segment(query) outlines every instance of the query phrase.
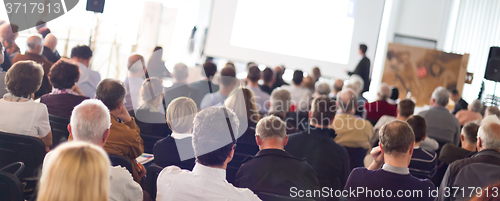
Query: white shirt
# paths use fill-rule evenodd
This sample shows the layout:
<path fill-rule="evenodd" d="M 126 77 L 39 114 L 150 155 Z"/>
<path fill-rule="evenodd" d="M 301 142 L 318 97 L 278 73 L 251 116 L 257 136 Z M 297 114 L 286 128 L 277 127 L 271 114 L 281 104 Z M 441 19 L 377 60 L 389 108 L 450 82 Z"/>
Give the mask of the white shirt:
<path fill-rule="evenodd" d="M 101 77 L 99 73 L 95 71 L 93 71 L 82 63 L 78 62 L 78 65 L 80 69 L 80 77 L 76 85 L 80 88 L 84 95 L 90 98 L 94 98 L 96 93 L 96 90 L 97 86 L 101 80 Z"/>
<path fill-rule="evenodd" d="M 226 171 L 223 169 L 209 167 L 196 163 L 192 172 L 186 170 L 182 170 L 176 166 L 169 166 L 162 170 L 157 179 L 157 201 L 179 201 L 183 200 L 190 201 L 194 200 L 201 201 L 215 201 L 219 200 L 230 201 L 243 201 L 260 200 L 253 192 L 245 188 L 237 188 L 226 181 Z"/>
<path fill-rule="evenodd" d="M 268 103 L 270 99 L 270 97 L 268 93 L 262 91 L 260 88 L 261 87 L 253 87 L 247 86 L 247 87 L 253 94 L 259 111 L 259 113 L 267 113 L 267 112 L 269 108 Z"/>
<path fill-rule="evenodd" d="M 282 86 L 281 88 L 286 90 L 290 92 L 292 104 L 296 105 L 296 109 L 307 110 L 308 110 L 308 106 L 311 98 L 312 98 L 312 94 L 311 91 L 305 88 L 298 86 L 291 84 L 293 85 Z"/>
<path fill-rule="evenodd" d="M 43 138 L 51 131 L 48 114 L 47 108 L 45 104 L 34 102 L 33 100 L 29 100 L 26 102 L 17 102 L 7 101 L 3 99 L 0 99 L 0 130 L 4 132 L 15 134 L 19 134 L 24 135 Z"/>

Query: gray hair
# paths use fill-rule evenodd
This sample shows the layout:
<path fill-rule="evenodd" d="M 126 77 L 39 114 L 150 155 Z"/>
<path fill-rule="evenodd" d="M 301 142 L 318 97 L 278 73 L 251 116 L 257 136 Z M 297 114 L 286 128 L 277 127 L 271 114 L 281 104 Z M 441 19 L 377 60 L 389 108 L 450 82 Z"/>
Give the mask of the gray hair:
<path fill-rule="evenodd" d="M 272 138 L 279 138 L 284 139 L 286 136 L 286 126 L 285 122 L 280 119 L 280 118 L 276 116 L 271 115 L 261 119 L 256 126 L 256 130 L 255 131 L 257 136 L 264 140 Z"/>
<path fill-rule="evenodd" d="M 30 36 L 27 40 L 27 45 L 30 51 L 31 50 L 36 50 L 38 46 L 42 47 L 43 41 L 42 37 L 38 35 L 34 35 Z"/>
<path fill-rule="evenodd" d="M 433 92 L 431 98 L 434 99 L 436 104 L 440 106 L 445 106 L 448 104 L 450 95 L 448 90 L 441 86 L 438 86 Z"/>
<path fill-rule="evenodd" d="M 338 108 L 345 112 L 350 112 L 356 109 L 357 97 L 356 92 L 351 89 L 348 88 L 341 91 L 340 91 L 338 97 L 337 95 Z"/>
<path fill-rule="evenodd" d="M 482 124 L 479 128 L 478 132 L 478 136 L 481 140 L 483 149 L 493 149 L 500 150 L 500 123 L 496 122 L 487 122 L 489 123 Z"/>
<path fill-rule="evenodd" d="M 111 124 L 110 113 L 108 109 L 100 100 L 94 99 L 85 100 L 74 108 L 70 120 L 71 132 L 75 140 L 91 142 L 91 143 L 98 144 L 102 142 L 103 136 L 106 130 L 110 128 Z"/>
<path fill-rule="evenodd" d="M 469 106 L 471 111 L 480 113 L 482 109 L 482 105 L 483 106 L 481 101 L 478 99 L 474 100 Z"/>
<path fill-rule="evenodd" d="M 194 125 L 193 130 L 193 140 L 192 142 L 195 154 L 195 156 L 201 156 L 205 154 L 210 153 L 229 144 L 233 142 L 229 128 L 230 125 L 233 134 L 236 139 L 238 132 L 238 128 L 240 124 L 239 120 L 235 113 L 230 109 L 225 108 L 220 106 L 212 106 L 204 109 L 197 114 L 193 121 Z M 228 119 L 230 123 L 228 126 Z"/>
<path fill-rule="evenodd" d="M 392 92 L 389 85 L 385 83 L 382 83 L 379 89 L 378 95 L 382 100 L 386 100 L 391 96 Z"/>
<path fill-rule="evenodd" d="M 364 81 L 359 75 L 355 74 L 351 76 L 349 81 L 350 81 L 349 83 L 353 84 L 356 88 L 355 93 L 356 91 L 357 95 L 361 94 L 362 90 L 363 92 L 364 86 Z"/>
<path fill-rule="evenodd" d="M 276 114 L 283 116 L 289 111 L 291 99 L 291 95 L 290 92 L 284 89 L 276 89 L 271 93 L 270 100 L 270 106 L 269 111 Z"/>
<path fill-rule="evenodd" d="M 323 83 L 319 83 L 316 88 L 316 92 L 321 95 L 329 95 L 329 94 L 331 91 L 330 87 L 328 83 L 322 82 Z"/>
<path fill-rule="evenodd" d="M 177 80 L 183 80 L 187 78 L 188 76 L 188 66 L 183 63 L 178 63 L 174 65 L 173 72 L 173 77 Z"/>

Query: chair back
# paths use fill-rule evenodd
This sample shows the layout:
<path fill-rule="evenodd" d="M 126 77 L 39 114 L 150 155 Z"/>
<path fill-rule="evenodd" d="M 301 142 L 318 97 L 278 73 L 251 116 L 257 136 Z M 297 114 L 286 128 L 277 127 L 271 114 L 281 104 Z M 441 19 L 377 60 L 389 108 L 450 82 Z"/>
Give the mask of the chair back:
<path fill-rule="evenodd" d="M 146 177 L 145 179 L 144 190 L 149 193 L 152 199 L 152 200 L 156 200 L 157 186 L 157 179 L 159 174 L 163 169 L 163 168 L 153 163 L 147 169 Z"/>
<path fill-rule="evenodd" d="M 70 122 L 69 118 L 52 115 L 49 114 L 49 122 L 51 127 L 53 144 L 52 144 L 51 148 L 54 148 L 61 143 L 68 141 L 69 133 L 67 127 Z"/>
<path fill-rule="evenodd" d="M 362 147 L 355 148 L 345 147 L 349 156 L 350 160 L 350 170 L 351 170 L 358 167 L 364 167 L 364 159 L 367 154 L 367 149 L 361 148 Z"/>
<path fill-rule="evenodd" d="M 23 192 L 22 185 L 19 179 L 14 175 L 6 172 L 0 171 L 0 201 L 23 201 Z"/>
<path fill-rule="evenodd" d="M 263 192 L 257 192 L 256 194 L 261 200 L 266 201 L 314 201 L 314 199 L 310 198 L 291 197 L 289 196 L 280 195 L 271 193 Z"/>
<path fill-rule="evenodd" d="M 0 171 L 9 173 L 15 175 L 17 177 L 18 177 L 20 173 L 24 170 L 25 166 L 23 162 L 18 162 L 11 164 L 1 168 Z"/>
<path fill-rule="evenodd" d="M 129 158 L 124 156 L 113 154 L 109 154 L 109 158 L 111 162 L 112 166 L 120 166 L 125 168 L 129 171 L 132 176 L 133 174 L 133 165 Z"/>
<path fill-rule="evenodd" d="M 164 137 L 157 135 L 153 135 L 141 133 L 140 135 L 143 140 L 144 149 L 144 153 L 153 153 L 153 148 L 156 142 L 162 139 Z M 141 131 L 142 133 L 142 130 Z"/>
<path fill-rule="evenodd" d="M 25 167 L 24 171 L 18 175 L 20 179 L 24 178 L 37 176 L 43 163 L 44 158 L 46 153 L 45 146 L 40 138 L 29 136 L 0 132 L 0 167 L 4 167 L 16 162 L 20 162 L 24 163 Z"/>

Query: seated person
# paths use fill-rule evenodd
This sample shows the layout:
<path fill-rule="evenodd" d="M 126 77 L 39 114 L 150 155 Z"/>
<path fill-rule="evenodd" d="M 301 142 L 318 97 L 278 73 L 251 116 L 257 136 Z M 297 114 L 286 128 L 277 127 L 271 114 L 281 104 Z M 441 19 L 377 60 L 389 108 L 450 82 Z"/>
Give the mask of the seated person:
<path fill-rule="evenodd" d="M 303 159 L 295 158 L 283 149 L 289 138 L 286 134 L 285 123 L 279 117 L 273 116 L 269 116 L 260 120 L 257 125 L 255 138 L 260 150 L 255 156 L 250 158 L 240 167 L 236 176 L 235 185 L 239 187 L 248 188 L 255 193 L 262 192 L 270 193 L 285 196 L 290 196 L 290 189 L 295 188 L 303 190 L 319 190 L 320 188 L 316 175 L 312 167 Z"/>
<path fill-rule="evenodd" d="M 156 142 L 153 148 L 154 162 L 161 167 L 166 167 L 174 164 L 182 169 L 192 170 L 195 163 L 194 156 L 194 152 L 192 146 L 192 134 L 193 120 L 198 110 L 194 101 L 187 97 L 180 97 L 173 100 L 169 105 L 167 109 L 166 120 L 169 126 L 172 130 L 172 134 Z"/>
<path fill-rule="evenodd" d="M 43 69 L 41 65 L 31 61 L 19 61 L 13 65 L 7 72 L 5 76 L 5 82 L 8 93 L 3 96 L 3 99 L 0 99 L 0 131 L 9 133 L 36 137 L 40 137 L 47 149 L 52 145 L 52 137 L 51 128 L 49 123 L 48 112 L 47 108 L 44 104 L 35 102 L 33 100 L 35 91 L 38 91 L 42 83 L 43 75 Z"/>
<path fill-rule="evenodd" d="M 262 76 L 263 84 L 259 86 L 261 90 L 265 92 L 270 96 L 273 90 L 273 88 L 272 87 L 275 81 L 274 72 L 271 68 L 267 67 L 263 70 Z"/>
<path fill-rule="evenodd" d="M 44 103 L 47 107 L 49 114 L 61 117 L 70 118 L 73 108 L 84 100 L 90 98 L 83 95 L 83 94 L 75 84 L 78 80 L 80 76 L 79 67 L 65 59 L 62 59 L 55 63 L 50 70 L 49 75 L 49 80 L 53 87 L 53 89 L 51 93 L 43 95 L 40 100 L 40 103 Z"/>
<path fill-rule="evenodd" d="M 182 170 L 176 166 L 169 166 L 162 170 L 158 176 L 157 183 L 157 201 L 178 200 L 200 200 L 204 201 L 217 200 L 240 201 L 260 200 L 252 191 L 242 188 L 236 188 L 225 180 L 227 164 L 232 160 L 234 153 L 234 148 L 236 139 L 234 134 L 237 132 L 239 124 L 237 116 L 232 111 L 219 106 L 215 106 L 206 108 L 198 113 L 194 119 L 193 138 L 193 146 L 196 158 L 196 163 L 192 171 Z"/>
<path fill-rule="evenodd" d="M 96 98 L 102 101 L 106 105 L 110 112 L 111 118 L 111 124 L 109 137 L 104 146 L 104 150 L 109 154 L 114 154 L 128 157 L 132 163 L 133 169 L 132 174 L 136 182 L 139 182 L 144 177 L 146 172 L 144 166 L 137 163 L 136 158 L 144 153 L 144 148 L 143 141 L 140 135 L 140 129 L 136 124 L 134 118 L 130 116 L 123 103 L 126 95 L 126 91 L 122 83 L 116 80 L 110 79 L 104 79 L 98 84 L 96 92 Z"/>
<path fill-rule="evenodd" d="M 198 108 L 200 106 L 201 98 L 203 98 L 198 90 L 189 86 L 187 82 L 188 74 L 189 71 L 187 65 L 182 63 L 178 63 L 174 65 L 172 74 L 173 82 L 174 82 L 172 86 L 164 88 L 164 102 L 165 106 L 168 106 L 172 100 L 181 97 L 188 97 L 192 99 L 196 103 Z"/>
<path fill-rule="evenodd" d="M 104 146 L 110 133 L 110 116 L 108 108 L 99 100 L 92 99 L 90 100 L 85 100 L 80 104 L 76 106 L 72 113 L 70 122 L 68 129 L 73 138 L 73 141 L 88 142 L 100 147 Z M 137 201 L 143 200 L 143 192 L 141 187 L 138 183 L 134 181 L 132 176 L 128 170 L 120 166 L 110 166 L 109 169 L 110 178 L 109 176 L 110 190 L 108 196 L 110 200 Z M 46 166 L 45 161 L 50 160 L 53 156 L 52 152 L 48 152 L 44 161 L 44 169 Z"/>
<path fill-rule="evenodd" d="M 288 121 L 287 117 L 290 111 L 291 103 L 292 102 L 291 95 L 289 91 L 285 89 L 275 89 L 271 94 L 270 98 L 270 102 L 269 115 L 272 115 L 280 117 L 284 122 L 285 120 L 286 126 L 287 134 L 291 134 L 299 132 L 299 130 L 294 126 L 292 122 Z"/>
<path fill-rule="evenodd" d="M 426 150 L 420 147 L 421 142 L 427 137 L 425 131 L 426 133 L 426 124 L 425 120 L 420 116 L 416 115 L 411 117 L 407 119 L 407 123 L 409 124 L 413 131 L 415 136 L 415 143 L 411 160 L 409 167 L 411 175 L 412 175 L 418 178 L 424 179 L 428 179 L 432 178 L 436 170 L 438 162 L 436 153 L 432 151 Z"/>
<path fill-rule="evenodd" d="M 268 105 L 270 95 L 260 89 L 258 82 L 261 78 L 261 74 L 262 74 L 260 70 L 257 66 L 253 66 L 248 69 L 247 80 L 247 86 L 246 86 L 254 95 L 254 100 L 253 102 L 257 104 L 257 108 L 259 111 L 259 113 L 266 114 L 269 108 Z"/>
<path fill-rule="evenodd" d="M 219 85 L 214 84 L 212 81 L 217 71 L 217 67 L 215 63 L 211 62 L 205 62 L 203 65 L 203 73 L 202 73 L 205 78 L 205 79 L 194 83 L 190 83 L 189 85 L 200 92 L 200 97 L 203 98 L 206 94 L 210 93 L 214 93 L 218 91 L 219 89 Z"/>
<path fill-rule="evenodd" d="M 480 112 L 482 111 L 482 104 L 480 100 L 478 99 L 477 99 L 472 102 L 472 103 L 468 105 L 468 109 L 466 111 L 465 109 L 463 110 L 458 111 L 455 116 L 459 121 L 460 125 L 462 126 L 469 122 L 473 122 L 480 123 L 483 118 L 483 117 Z"/>
<path fill-rule="evenodd" d="M 379 139 L 380 137 L 379 147 L 376 147 L 370 152 L 374 160 L 368 168 L 360 167 L 353 170 L 350 175 L 344 190 L 361 188 L 373 191 L 382 189 L 386 192 L 390 190 L 394 196 L 397 191 L 403 191 L 412 190 L 410 191 L 420 190 L 423 192 L 421 196 L 407 195 L 403 197 L 385 197 L 381 196 L 377 197 L 369 194 L 358 194 L 358 197 L 349 197 L 349 200 L 354 201 L 360 200 L 367 201 L 379 200 L 382 201 L 392 200 L 411 201 L 413 200 L 418 201 L 426 200 L 431 201 L 435 199 L 426 192 L 436 189 L 434 185 L 430 180 L 417 178 L 411 175 L 408 167 L 414 150 L 415 137 L 411 128 L 408 123 L 398 120 L 396 120 L 384 125 L 379 132 Z"/>
<path fill-rule="evenodd" d="M 321 187 L 328 187 L 334 190 L 341 190 L 344 186 L 350 170 L 349 165 L 349 158 L 346 149 L 335 142 L 332 138 L 335 138 L 335 130 L 331 129 L 330 126 L 335 116 L 336 111 L 335 102 L 330 98 L 326 96 L 322 96 L 313 100 L 312 108 L 310 112 L 310 126 L 307 130 L 294 134 L 290 135 L 288 142 L 284 149 L 296 158 L 305 158 L 308 163 L 312 166 L 316 173 Z M 338 198 L 332 198 L 328 200 L 338 200 Z"/>
<path fill-rule="evenodd" d="M 163 110 L 162 100 L 163 96 L 163 89 L 162 80 L 152 77 L 154 78 L 148 78 L 143 82 L 139 93 L 140 97 L 139 106 L 135 112 L 135 118 L 136 122 L 140 129 L 142 134 L 152 135 L 160 137 L 165 137 L 171 134 L 171 131 L 166 122 L 165 112 Z"/>
<path fill-rule="evenodd" d="M 91 70 L 90 61 L 92 57 L 92 50 L 87 46 L 83 45 L 74 47 L 71 51 L 71 59 L 76 62 L 80 69 L 80 78 L 76 85 L 78 86 L 85 96 L 93 98 L 96 96 L 96 92 L 97 86 L 101 80 L 101 75 L 96 71 Z"/>
<path fill-rule="evenodd" d="M 221 71 L 221 76 L 219 80 L 220 86 L 219 84 L 219 89 L 217 92 L 211 93 L 206 94 L 203 98 L 200 105 L 200 109 L 203 109 L 210 106 L 222 105 L 223 103 L 228 97 L 235 88 L 239 86 L 239 80 L 236 79 L 236 73 L 234 68 L 230 67 L 224 67 Z"/>
<path fill-rule="evenodd" d="M 137 110 L 140 105 L 140 93 L 141 87 L 146 77 L 147 72 L 146 67 L 143 56 L 138 54 L 132 54 L 128 59 L 127 64 L 128 74 L 124 81 L 124 85 L 127 93 L 126 96 L 125 106 L 128 111 Z"/>
<path fill-rule="evenodd" d="M 364 107 L 366 110 L 366 119 L 370 121 L 374 125 L 383 115 L 387 115 L 395 117 L 397 116 L 397 106 L 392 104 L 388 103 L 388 100 L 391 95 L 391 91 L 390 86 L 385 83 L 382 83 L 378 93 L 378 100 L 374 102 L 370 103 L 365 103 Z"/>
<path fill-rule="evenodd" d="M 477 136 L 479 125 L 473 122 L 468 122 L 470 123 L 465 124 L 462 129 L 460 138 L 461 142 L 461 148 L 451 143 L 445 144 L 441 150 L 439 157 L 439 160 L 447 164 L 450 164 L 457 160 L 463 159 L 473 154 L 476 150 Z"/>
<path fill-rule="evenodd" d="M 80 200 L 85 200 L 104 201 L 108 200 L 110 192 L 109 186 L 114 184 L 109 182 L 110 174 L 110 161 L 107 155 L 101 147 L 85 142 L 68 142 L 62 144 L 51 152 L 51 157 L 45 161 L 45 165 L 42 171 L 37 198 L 38 201 L 57 201 Z"/>
<path fill-rule="evenodd" d="M 500 109 L 496 106 L 488 106 L 485 111 L 485 113 L 484 117 L 486 117 L 490 115 L 496 115 L 499 119 L 500 117 Z"/>

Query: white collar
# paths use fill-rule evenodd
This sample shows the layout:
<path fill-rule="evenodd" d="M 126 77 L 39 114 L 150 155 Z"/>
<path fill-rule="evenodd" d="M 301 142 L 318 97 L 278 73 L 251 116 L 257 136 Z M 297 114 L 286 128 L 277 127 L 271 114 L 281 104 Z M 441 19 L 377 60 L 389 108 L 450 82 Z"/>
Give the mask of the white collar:
<path fill-rule="evenodd" d="M 209 167 L 196 162 L 194 167 L 192 173 L 203 176 L 210 177 L 214 179 L 216 179 L 226 181 L 226 170 L 218 168 Z"/>
<path fill-rule="evenodd" d="M 410 174 L 409 169 L 409 168 L 398 167 L 392 166 L 388 164 L 384 164 L 382 168 L 385 171 L 397 174 L 404 175 Z"/>
<path fill-rule="evenodd" d="M 419 149 L 421 147 L 419 146 L 414 146 L 414 149 Z"/>
<path fill-rule="evenodd" d="M 172 133 L 171 136 L 172 138 L 177 139 L 181 139 L 189 137 L 191 137 L 194 135 L 190 133 Z"/>

